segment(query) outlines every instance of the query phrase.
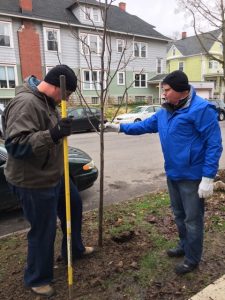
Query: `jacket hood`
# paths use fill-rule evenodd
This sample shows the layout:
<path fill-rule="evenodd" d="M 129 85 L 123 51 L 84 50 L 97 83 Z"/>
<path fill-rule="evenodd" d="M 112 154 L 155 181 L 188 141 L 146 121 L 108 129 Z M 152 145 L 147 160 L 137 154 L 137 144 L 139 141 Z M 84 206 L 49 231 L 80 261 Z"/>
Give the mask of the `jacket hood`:
<path fill-rule="evenodd" d="M 43 98 L 42 94 L 38 91 L 37 87 L 40 83 L 41 81 L 36 78 L 37 77 L 33 76 L 34 75 L 28 77 L 24 80 L 24 84 L 16 87 L 15 90 L 15 94 L 17 95 L 23 92 L 25 92 L 34 94 L 40 98 Z"/>
<path fill-rule="evenodd" d="M 28 86 L 32 89 L 30 90 L 37 91 L 37 87 L 40 83 L 41 81 L 37 79 L 34 75 L 30 75 L 32 76 L 27 77 L 24 82 L 28 84 Z"/>
<path fill-rule="evenodd" d="M 21 93 L 29 93 L 33 94 L 42 100 L 47 101 L 49 105 L 53 107 L 54 108 L 56 107 L 56 103 L 55 103 L 54 99 L 53 99 L 42 93 L 37 89 L 37 87 L 40 83 L 42 81 L 38 79 L 33 75 L 31 75 L 24 80 L 24 84 L 15 88 L 17 89 L 15 90 L 16 94 L 17 95 Z"/>

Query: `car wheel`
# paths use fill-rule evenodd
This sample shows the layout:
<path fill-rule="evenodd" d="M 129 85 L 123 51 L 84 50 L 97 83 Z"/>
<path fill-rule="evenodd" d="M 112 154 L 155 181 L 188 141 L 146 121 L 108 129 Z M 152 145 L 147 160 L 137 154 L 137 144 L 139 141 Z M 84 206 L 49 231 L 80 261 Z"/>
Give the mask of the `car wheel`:
<path fill-rule="evenodd" d="M 219 121 L 224 121 L 225 119 L 225 114 L 222 112 L 220 112 L 219 115 Z"/>
<path fill-rule="evenodd" d="M 138 118 L 139 119 L 135 119 L 134 122 L 140 122 L 142 120 Z"/>

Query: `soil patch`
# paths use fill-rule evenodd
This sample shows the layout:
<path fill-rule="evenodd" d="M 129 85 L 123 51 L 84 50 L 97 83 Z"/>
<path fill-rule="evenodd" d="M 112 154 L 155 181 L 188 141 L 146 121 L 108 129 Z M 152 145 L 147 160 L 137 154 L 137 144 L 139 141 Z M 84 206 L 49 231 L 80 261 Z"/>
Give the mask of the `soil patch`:
<path fill-rule="evenodd" d="M 146 300 L 151 299 L 170 300 L 174 299 L 183 300 L 187 299 L 224 274 L 225 256 L 225 195 L 224 191 L 216 191 L 212 197 L 206 201 L 204 255 L 198 270 L 184 276 L 178 276 L 173 272 L 174 266 L 182 259 L 168 258 L 165 253 L 166 249 L 176 244 L 177 232 L 170 209 L 168 195 L 164 193 L 160 193 L 149 195 L 126 202 L 106 207 L 104 217 L 104 243 L 102 248 L 98 249 L 91 257 L 79 260 L 74 264 L 73 275 L 73 299 L 110 300 L 130 299 L 135 300 L 141 299 Z M 17 299 L 30 300 L 34 299 L 39 300 L 45 298 L 36 296 L 23 286 L 23 272 L 26 256 L 26 233 L 5 238 L 0 240 L 0 300 L 12 300 Z M 67 266 L 60 262 L 56 262 L 54 272 L 54 280 L 53 285 L 56 290 L 56 295 L 50 299 L 62 300 L 68 299 Z M 98 234 L 97 211 L 84 213 L 83 232 L 85 244 L 89 246 L 97 245 Z M 61 234 L 58 228 L 55 252 L 56 258 L 59 253 Z M 225 170 L 220 170 L 218 180 L 225 182 Z"/>

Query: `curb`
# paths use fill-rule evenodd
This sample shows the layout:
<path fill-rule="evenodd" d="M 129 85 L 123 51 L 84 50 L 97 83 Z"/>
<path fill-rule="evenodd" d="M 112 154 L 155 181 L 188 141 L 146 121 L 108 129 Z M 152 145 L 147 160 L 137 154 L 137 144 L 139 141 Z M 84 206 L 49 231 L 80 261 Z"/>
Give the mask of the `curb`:
<path fill-rule="evenodd" d="M 189 299 L 187 300 L 225 300 L 225 275 L 223 275 L 223 276 L 211 284 L 195 295 L 193 296 Z"/>
<path fill-rule="evenodd" d="M 8 237 L 14 236 L 28 232 L 30 229 L 31 228 L 28 228 L 24 229 L 17 231 L 6 234 L 2 236 L 0 236 L 0 240 Z"/>

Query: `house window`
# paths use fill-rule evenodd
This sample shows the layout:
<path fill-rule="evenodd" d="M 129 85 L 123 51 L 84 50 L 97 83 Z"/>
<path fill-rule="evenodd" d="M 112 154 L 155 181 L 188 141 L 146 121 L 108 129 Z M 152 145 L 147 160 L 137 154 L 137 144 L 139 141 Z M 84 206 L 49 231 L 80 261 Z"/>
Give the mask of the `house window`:
<path fill-rule="evenodd" d="M 98 36 L 92 35 L 91 34 L 89 38 L 90 42 L 90 51 L 97 54 L 98 52 Z"/>
<path fill-rule="evenodd" d="M 140 73 L 133 75 L 135 76 L 134 79 L 134 86 L 140 88 L 146 88 L 147 86 L 147 75 L 145 74 L 138 74 Z"/>
<path fill-rule="evenodd" d="M 100 20 L 100 12 L 98 8 L 93 8 L 93 19 L 95 22 L 99 22 Z"/>
<path fill-rule="evenodd" d="M 92 97 L 92 104 L 99 104 L 99 97 Z"/>
<path fill-rule="evenodd" d="M 59 29 L 49 28 L 45 28 L 45 42 L 46 50 L 51 51 L 56 51 L 60 52 L 60 31 Z"/>
<path fill-rule="evenodd" d="M 0 22 L 0 46 L 3 47 L 13 47 L 12 40 L 12 30 L 11 23 L 7 22 Z"/>
<path fill-rule="evenodd" d="M 159 74 L 163 73 L 162 72 L 162 65 L 163 59 L 161 58 L 157 58 L 156 65 L 156 72 Z"/>
<path fill-rule="evenodd" d="M 0 88 L 15 88 L 16 84 L 15 77 L 15 67 L 13 66 L 0 66 Z"/>
<path fill-rule="evenodd" d="M 89 39 L 87 34 L 81 34 L 80 38 L 81 46 L 81 53 L 85 55 L 88 55 L 89 53 Z"/>
<path fill-rule="evenodd" d="M 100 36 L 96 35 L 84 34 L 82 33 L 80 37 L 81 44 L 81 48 L 82 54 L 87 55 L 94 53 L 95 54 L 101 54 L 102 48 L 102 40 Z"/>
<path fill-rule="evenodd" d="M 184 62 L 179 62 L 178 68 L 180 71 L 184 71 Z"/>
<path fill-rule="evenodd" d="M 218 62 L 214 60 L 210 60 L 209 63 L 209 69 L 218 69 L 219 63 Z"/>
<path fill-rule="evenodd" d="M 90 20 L 91 18 L 91 8 L 86 6 L 84 9 L 84 19 L 86 20 Z"/>
<path fill-rule="evenodd" d="M 83 89 L 86 90 L 100 90 L 100 84 L 101 72 L 99 71 L 84 70 L 83 73 Z"/>
<path fill-rule="evenodd" d="M 172 49 L 172 56 L 175 56 L 176 54 L 176 50 L 174 46 Z"/>
<path fill-rule="evenodd" d="M 118 53 L 122 53 L 124 49 L 124 40 L 118 39 L 117 40 L 117 51 Z"/>
<path fill-rule="evenodd" d="M 55 66 L 46 66 L 46 75 L 51 69 Z"/>
<path fill-rule="evenodd" d="M 134 55 L 135 57 L 139 57 L 143 58 L 147 57 L 147 44 L 145 43 L 138 42 L 134 42 Z"/>
<path fill-rule="evenodd" d="M 117 84 L 120 85 L 124 85 L 125 83 L 125 72 L 118 72 L 117 75 Z"/>
<path fill-rule="evenodd" d="M 100 22 L 100 10 L 98 8 L 94 7 L 93 8 L 86 6 L 84 10 L 84 19 L 87 20 L 96 22 Z"/>

